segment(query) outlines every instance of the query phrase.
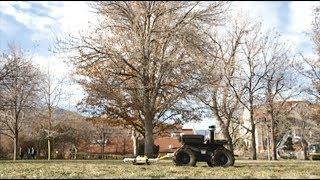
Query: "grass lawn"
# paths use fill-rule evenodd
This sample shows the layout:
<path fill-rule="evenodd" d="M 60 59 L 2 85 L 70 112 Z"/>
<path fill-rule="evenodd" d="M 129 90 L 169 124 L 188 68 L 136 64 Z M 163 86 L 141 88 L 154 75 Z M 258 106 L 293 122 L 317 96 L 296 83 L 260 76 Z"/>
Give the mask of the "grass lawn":
<path fill-rule="evenodd" d="M 170 160 L 167 160 L 149 165 L 133 165 L 129 163 L 124 163 L 120 160 L 79 160 L 69 161 L 71 160 L 59 161 L 33 160 L 25 161 L 19 161 L 15 162 L 11 161 L 0 161 L 0 178 L 76 178 L 159 178 L 228 178 L 291 178 L 320 178 L 320 161 L 300 161 L 296 160 L 276 161 L 262 161 L 240 160 L 236 160 L 234 167 L 224 168 L 214 167 L 212 168 L 207 166 L 206 163 L 199 162 L 196 167 L 175 167 Z"/>

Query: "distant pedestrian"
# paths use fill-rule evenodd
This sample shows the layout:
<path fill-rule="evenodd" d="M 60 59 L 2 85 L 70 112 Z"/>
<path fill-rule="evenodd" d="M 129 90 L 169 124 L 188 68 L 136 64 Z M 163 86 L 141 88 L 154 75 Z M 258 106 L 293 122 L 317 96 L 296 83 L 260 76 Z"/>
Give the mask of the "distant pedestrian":
<path fill-rule="evenodd" d="M 29 147 L 27 150 L 27 158 L 30 159 L 31 157 L 31 149 Z"/>
<path fill-rule="evenodd" d="M 73 145 L 71 149 L 71 159 L 76 159 L 77 152 L 77 148 Z"/>
<path fill-rule="evenodd" d="M 35 156 L 34 152 L 35 153 L 33 146 L 31 149 L 31 158 L 34 159 L 34 154 Z"/>
<path fill-rule="evenodd" d="M 36 159 L 37 151 L 38 150 L 34 149 L 33 159 Z"/>
<path fill-rule="evenodd" d="M 21 146 L 19 150 L 20 159 L 23 159 L 23 155 L 24 155 L 22 151 L 22 150 Z"/>

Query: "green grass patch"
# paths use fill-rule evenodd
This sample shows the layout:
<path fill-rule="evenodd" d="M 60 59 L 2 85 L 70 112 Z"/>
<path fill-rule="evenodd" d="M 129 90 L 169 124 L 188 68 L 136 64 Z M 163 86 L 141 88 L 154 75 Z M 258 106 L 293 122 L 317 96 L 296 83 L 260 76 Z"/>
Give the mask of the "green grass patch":
<path fill-rule="evenodd" d="M 199 162 L 196 167 L 177 167 L 169 160 L 163 161 L 149 165 L 133 165 L 129 163 L 124 163 L 120 160 L 63 160 L 59 161 L 55 160 L 50 161 L 44 160 L 33 160 L 28 161 L 0 161 L 0 178 L 36 178 L 57 179 L 72 178 L 79 179 L 88 178 L 92 179 L 99 178 L 136 178 L 159 179 L 163 178 L 176 179 L 196 179 L 216 178 L 214 179 L 225 178 L 235 179 L 262 178 L 272 179 L 279 178 L 297 178 L 301 179 L 320 178 L 320 161 L 302 161 L 294 160 L 272 161 L 268 161 L 236 160 L 235 165 L 232 167 L 225 168 L 219 167 L 208 167 L 206 163 Z"/>

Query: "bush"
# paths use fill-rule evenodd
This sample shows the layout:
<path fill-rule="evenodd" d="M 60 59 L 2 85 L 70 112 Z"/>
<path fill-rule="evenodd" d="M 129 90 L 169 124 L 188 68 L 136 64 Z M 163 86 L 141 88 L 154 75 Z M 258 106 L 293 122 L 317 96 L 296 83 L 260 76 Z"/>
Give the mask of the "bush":
<path fill-rule="evenodd" d="M 0 159 L 8 159 L 8 153 L 6 152 L 5 151 L 3 147 L 1 145 L 0 147 Z"/>

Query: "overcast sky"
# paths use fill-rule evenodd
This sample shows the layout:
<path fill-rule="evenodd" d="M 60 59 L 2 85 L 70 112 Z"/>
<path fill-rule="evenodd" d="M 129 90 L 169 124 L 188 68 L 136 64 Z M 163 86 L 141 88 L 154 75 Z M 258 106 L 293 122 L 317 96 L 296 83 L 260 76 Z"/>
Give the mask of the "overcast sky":
<path fill-rule="evenodd" d="M 8 42 L 14 42 L 21 45 L 24 50 L 28 50 L 33 56 L 33 60 L 44 70 L 50 63 L 50 68 L 58 77 L 67 76 L 72 68 L 64 63 L 63 60 L 47 50 L 54 44 L 54 39 L 55 35 L 62 36 L 69 34 L 74 34 L 86 29 L 89 21 L 95 22 L 95 17 L 88 6 L 86 2 L 48 2 L 44 1 L 34 2 L 31 1 L 27 2 L 12 1 L 10 2 L 0 1 L 0 51 L 6 50 Z M 306 34 L 310 30 L 313 17 L 312 10 L 318 2 L 306 1 L 262 2 L 255 2 L 250 1 L 246 2 L 232 2 L 232 13 L 240 12 L 245 13 L 263 23 L 264 28 L 273 28 L 282 34 L 282 37 L 294 50 L 303 52 L 308 56 L 314 56 L 311 43 Z M 69 107 L 69 103 L 71 109 L 75 110 L 75 105 L 83 96 L 80 86 L 74 83 L 65 88 L 66 92 L 73 94 L 70 102 L 64 103 L 64 107 Z M 208 124 L 212 124 L 212 120 L 205 120 L 199 123 L 190 123 L 185 125 L 186 128 L 207 129 Z"/>

